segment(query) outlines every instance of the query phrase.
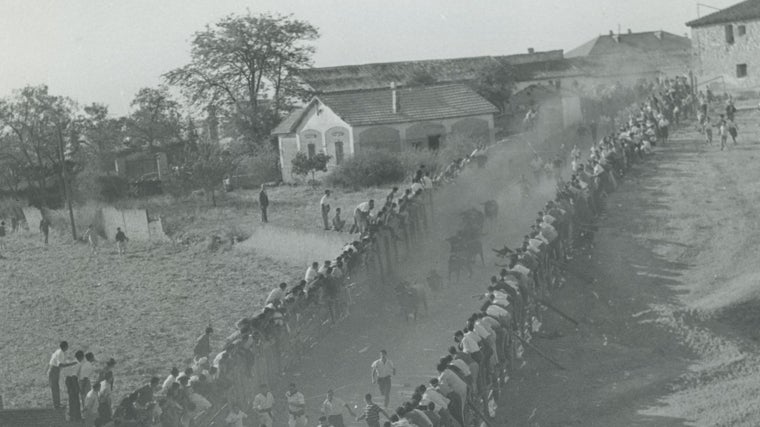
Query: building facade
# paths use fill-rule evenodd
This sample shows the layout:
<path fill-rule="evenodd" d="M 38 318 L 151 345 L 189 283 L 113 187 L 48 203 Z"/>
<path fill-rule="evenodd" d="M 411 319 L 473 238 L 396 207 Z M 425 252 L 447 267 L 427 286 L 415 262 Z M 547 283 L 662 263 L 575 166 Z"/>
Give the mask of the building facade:
<path fill-rule="evenodd" d="M 466 86 L 459 84 L 449 84 L 409 88 L 398 87 L 324 94 L 315 97 L 304 107 L 294 111 L 272 132 L 278 139 L 283 182 L 293 182 L 297 179 L 292 174 L 292 160 L 299 151 L 312 156 L 320 151 L 331 156 L 328 171 L 340 164 L 348 157 L 367 149 L 397 152 L 414 149 L 427 149 L 436 150 L 464 139 L 477 143 L 488 144 L 493 143 L 495 137 L 494 118 L 497 108 Z"/>
<path fill-rule="evenodd" d="M 736 94 L 744 92 L 756 93 L 760 92 L 760 0 L 748 0 L 722 10 L 689 22 L 686 25 L 692 28 L 694 66 L 699 88 L 710 87 L 714 90 Z"/>
<path fill-rule="evenodd" d="M 687 75 L 691 69 L 692 43 L 689 38 L 663 31 L 633 32 L 629 30 L 625 33 L 615 33 L 610 31 L 608 35 L 600 35 L 578 47 L 569 51 L 564 55 L 575 65 L 585 71 L 585 76 L 578 80 L 578 85 L 590 88 L 600 85 L 620 84 L 631 85 L 642 79 L 651 80 L 661 77 L 671 77 L 675 75 Z"/>

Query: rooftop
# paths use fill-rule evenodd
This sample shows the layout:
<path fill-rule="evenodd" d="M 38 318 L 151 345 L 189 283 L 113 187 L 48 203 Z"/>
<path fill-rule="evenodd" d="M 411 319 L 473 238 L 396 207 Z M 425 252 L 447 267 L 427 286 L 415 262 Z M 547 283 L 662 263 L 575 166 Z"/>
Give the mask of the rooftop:
<path fill-rule="evenodd" d="M 741 21 L 757 20 L 760 19 L 760 0 L 746 0 L 732 6 L 691 21 L 685 24 L 690 27 L 699 27 Z"/>
<path fill-rule="evenodd" d="M 415 77 L 423 74 L 431 77 L 438 83 L 460 83 L 474 79 L 483 68 L 498 61 L 503 61 L 516 67 L 519 74 L 527 80 L 542 78 L 554 78 L 569 74 L 579 75 L 580 71 L 565 63 L 562 50 L 498 56 L 489 56 L 378 63 L 303 69 L 299 71 L 299 77 L 316 92 L 323 93 L 357 90 L 385 88 L 392 82 L 403 83 L 413 81 Z"/>
<path fill-rule="evenodd" d="M 650 55 L 655 52 L 663 53 L 676 52 L 685 52 L 691 50 L 691 42 L 689 38 L 662 31 L 652 31 L 648 32 L 631 32 L 619 34 L 600 35 L 578 47 L 565 53 L 565 58 L 596 57 L 608 55 Z"/>
<path fill-rule="evenodd" d="M 327 106 L 351 126 L 361 126 L 420 121 L 497 113 L 497 108 L 464 84 L 444 84 L 440 85 L 413 87 L 400 87 L 396 89 L 400 107 L 397 113 L 392 112 L 392 92 L 390 88 L 350 91 L 320 94 L 305 108 L 295 110 L 274 130 L 272 134 L 285 134 L 294 132 L 309 109 L 318 101 Z"/>

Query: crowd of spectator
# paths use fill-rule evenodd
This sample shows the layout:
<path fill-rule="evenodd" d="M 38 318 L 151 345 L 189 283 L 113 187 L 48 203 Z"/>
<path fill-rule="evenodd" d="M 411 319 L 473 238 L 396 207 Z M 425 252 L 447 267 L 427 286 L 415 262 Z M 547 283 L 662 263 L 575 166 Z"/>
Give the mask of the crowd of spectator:
<path fill-rule="evenodd" d="M 273 407 L 267 390 L 250 400 L 235 385 L 243 381 L 252 382 L 258 345 L 292 335 L 309 309 L 316 307 L 333 322 L 348 314 L 351 284 L 363 274 L 382 274 L 383 262 L 398 254 L 397 241 L 409 246 L 422 236 L 429 224 L 432 189 L 455 178 L 469 162 L 486 154 L 478 152 L 457 160 L 434 177 L 421 166 L 408 189 L 394 188 L 378 208 L 372 199 L 355 206 L 352 227 L 359 237 L 345 246 L 337 258 L 313 263 L 294 287 L 282 282 L 270 291 L 261 310 L 236 322 L 237 330 L 227 338 L 218 354 L 211 350 L 211 326 L 196 340 L 191 367 L 173 367 L 163 381 L 157 377 L 146 379 L 146 384 L 113 405 L 115 360 L 111 359 L 100 372 L 96 372 L 94 354 L 77 351 L 73 362 L 67 359 L 68 344 L 63 341 L 49 362 L 49 374 L 54 406 L 61 407 L 59 379 L 63 369 L 68 393 L 69 418 L 85 420 L 85 425 L 149 426 L 156 425 L 171 427 L 198 425 L 224 413 L 229 425 L 241 425 L 252 407 L 257 410 L 259 419 Z M 593 220 L 601 214 L 605 196 L 616 188 L 618 181 L 633 164 L 646 158 L 656 144 L 667 141 L 669 125 L 696 115 L 699 106 L 684 101 L 693 97 L 684 78 L 659 81 L 655 91 L 644 101 L 622 111 L 615 123 L 616 131 L 593 144 L 585 163 L 578 148 L 571 151 L 571 177 L 558 185 L 556 197 L 545 205 L 521 243 L 514 249 L 506 247 L 501 253 L 508 262 L 490 282 L 481 307 L 469 316 L 436 366 L 440 375 L 417 388 L 412 398 L 387 416 L 393 426 L 435 427 L 464 425 L 469 416 L 493 413 L 495 399 L 517 361 L 541 326 L 541 303 L 552 290 L 563 283 L 563 273 L 578 241 L 593 234 Z M 329 204 L 329 191 L 320 205 Z M 330 227 L 323 207 L 324 226 Z"/>

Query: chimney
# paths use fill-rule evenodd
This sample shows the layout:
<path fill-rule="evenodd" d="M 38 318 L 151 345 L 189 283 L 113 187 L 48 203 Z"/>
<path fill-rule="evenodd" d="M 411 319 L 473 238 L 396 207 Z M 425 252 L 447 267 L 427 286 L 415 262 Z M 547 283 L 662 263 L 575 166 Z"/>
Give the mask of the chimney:
<path fill-rule="evenodd" d="M 609 36 L 613 36 L 614 34 L 613 30 L 609 30 Z"/>
<path fill-rule="evenodd" d="M 630 34 L 632 34 L 632 30 L 629 28 L 628 30 L 627 28 L 627 33 Z"/>
<path fill-rule="evenodd" d="M 392 112 L 395 114 L 399 113 L 400 109 L 400 105 L 395 82 L 391 82 L 390 86 L 391 90 L 392 98 Z"/>
<path fill-rule="evenodd" d="M 535 52 L 534 48 L 530 47 L 529 49 L 528 47 L 528 53 L 530 54 L 534 54 Z"/>

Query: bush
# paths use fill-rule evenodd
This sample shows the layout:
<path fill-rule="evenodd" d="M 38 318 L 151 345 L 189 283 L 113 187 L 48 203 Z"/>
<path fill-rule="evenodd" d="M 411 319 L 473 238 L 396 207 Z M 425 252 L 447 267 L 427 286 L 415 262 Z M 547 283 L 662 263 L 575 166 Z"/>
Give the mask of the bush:
<path fill-rule="evenodd" d="M 262 149 L 254 155 L 247 154 L 243 156 L 231 180 L 233 188 L 254 189 L 259 188 L 261 184 L 281 180 L 280 163 L 279 153 L 272 149 Z"/>
<path fill-rule="evenodd" d="M 99 194 L 102 199 L 110 203 L 126 197 L 129 190 L 129 183 L 125 178 L 118 176 L 99 176 L 96 180 L 99 187 Z"/>
<path fill-rule="evenodd" d="M 395 154 L 380 150 L 369 150 L 364 150 L 352 157 L 347 159 L 327 176 L 325 180 L 328 185 L 349 188 L 357 188 L 383 185 L 403 181 L 407 172 L 399 154 Z"/>

